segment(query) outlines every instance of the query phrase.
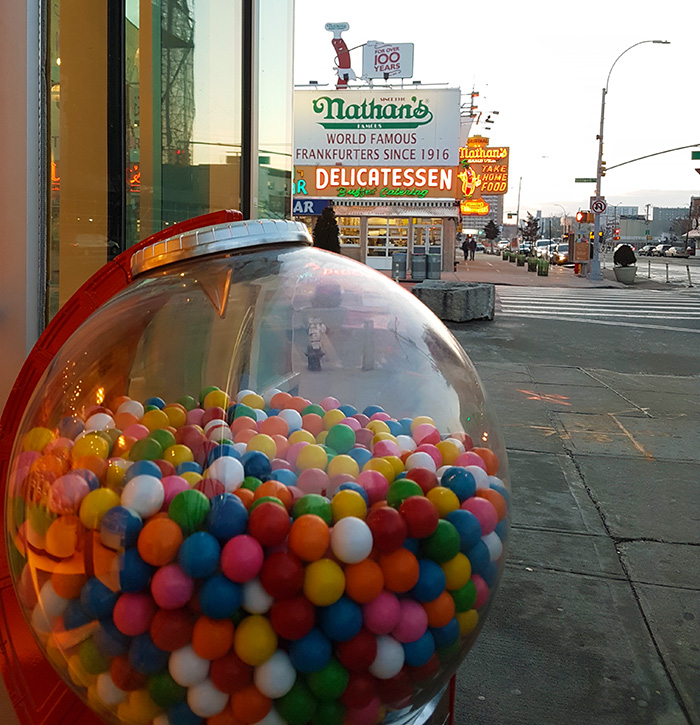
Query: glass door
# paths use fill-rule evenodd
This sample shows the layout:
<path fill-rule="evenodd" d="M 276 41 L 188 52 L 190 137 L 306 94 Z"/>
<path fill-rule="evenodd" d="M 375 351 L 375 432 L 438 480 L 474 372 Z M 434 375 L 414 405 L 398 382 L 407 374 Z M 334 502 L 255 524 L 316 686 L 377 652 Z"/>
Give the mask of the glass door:
<path fill-rule="evenodd" d="M 424 254 L 439 255 L 442 259 L 443 239 L 443 226 L 442 219 L 438 218 L 427 219 L 423 218 L 413 218 L 413 239 L 412 254 Z"/>

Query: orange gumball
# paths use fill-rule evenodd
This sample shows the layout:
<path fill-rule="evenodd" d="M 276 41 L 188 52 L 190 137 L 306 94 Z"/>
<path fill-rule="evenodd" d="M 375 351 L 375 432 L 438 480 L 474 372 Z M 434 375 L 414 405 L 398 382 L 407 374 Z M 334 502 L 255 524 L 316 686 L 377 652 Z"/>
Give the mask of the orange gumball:
<path fill-rule="evenodd" d="M 249 489 L 240 487 L 234 491 L 234 495 L 238 496 L 247 509 L 254 500 L 254 492 Z"/>
<path fill-rule="evenodd" d="M 455 604 L 454 600 L 447 590 L 444 590 L 437 598 L 429 602 L 423 603 L 423 607 L 428 615 L 428 626 L 438 628 L 446 626 L 455 615 Z"/>
<path fill-rule="evenodd" d="M 313 514 L 305 514 L 298 517 L 291 526 L 288 537 L 289 549 L 304 561 L 311 562 L 322 558 L 330 544 L 330 530 L 326 522 L 320 516 Z"/>
<path fill-rule="evenodd" d="M 234 628 L 232 620 L 228 619 L 220 619 L 216 620 L 203 615 L 196 620 L 192 636 L 192 648 L 199 657 L 208 660 L 217 659 L 227 654 L 233 644 Z"/>
<path fill-rule="evenodd" d="M 288 426 L 285 420 L 276 415 L 267 418 L 259 424 L 259 432 L 271 436 L 279 435 L 286 436 L 289 431 Z"/>
<path fill-rule="evenodd" d="M 183 535 L 180 526 L 167 516 L 153 518 L 146 523 L 140 533 L 137 542 L 137 548 L 141 557 L 146 563 L 156 566 L 164 566 L 175 559 L 183 539 Z"/>
<path fill-rule="evenodd" d="M 227 708 L 221 712 L 213 716 L 209 717 L 205 720 L 206 725 L 247 725 L 240 720 L 236 718 L 231 710 Z"/>
<path fill-rule="evenodd" d="M 292 398 L 291 394 L 284 392 L 279 392 L 272 397 L 270 401 L 270 407 L 277 409 L 283 409 L 288 407 L 288 403 Z"/>
<path fill-rule="evenodd" d="M 384 575 L 384 583 L 387 590 L 397 593 L 405 593 L 415 586 L 419 578 L 419 564 L 415 555 L 407 549 L 402 547 L 392 552 L 380 555 L 379 564 Z"/>
<path fill-rule="evenodd" d="M 310 401 L 300 396 L 293 396 L 285 407 L 295 410 L 300 413 L 307 407 L 310 405 Z"/>
<path fill-rule="evenodd" d="M 315 413 L 308 413 L 302 417 L 302 428 L 307 431 L 313 434 L 313 436 L 318 436 L 324 429 L 324 422 L 322 417 Z"/>
<path fill-rule="evenodd" d="M 358 563 L 349 565 L 345 567 L 346 586 L 346 592 L 347 596 L 356 602 L 362 604 L 372 601 L 381 593 L 384 587 L 384 574 L 379 564 L 371 559 L 366 559 Z"/>
<path fill-rule="evenodd" d="M 231 431 L 234 435 L 243 430 L 252 430 L 257 432 L 257 422 L 253 418 L 246 416 L 241 416 L 233 420 L 230 426 Z"/>
<path fill-rule="evenodd" d="M 499 522 L 505 518 L 507 514 L 507 502 L 501 493 L 493 489 L 477 489 L 476 496 L 488 500 L 494 507 L 498 515 Z"/>
<path fill-rule="evenodd" d="M 87 581 L 89 577 L 85 574 L 72 574 L 62 573 L 55 571 L 51 576 L 51 583 L 56 594 L 66 599 L 75 599 L 79 597 L 83 586 Z"/>
<path fill-rule="evenodd" d="M 96 455 L 84 455 L 74 460 L 74 468 L 85 468 L 95 473 L 100 481 L 100 482 L 104 481 L 108 466 L 108 464 L 106 460 Z"/>
<path fill-rule="evenodd" d="M 251 685 L 233 693 L 231 697 L 231 707 L 234 717 L 245 723 L 254 723 L 259 721 L 266 717 L 270 710 L 272 704 L 271 700 L 262 694 L 256 687 Z"/>
<path fill-rule="evenodd" d="M 264 496 L 272 496 L 280 499 L 284 503 L 286 510 L 291 511 L 293 503 L 293 497 L 289 487 L 280 481 L 272 480 L 268 480 L 259 485 L 254 494 L 254 501 Z"/>
<path fill-rule="evenodd" d="M 490 449 L 482 447 L 474 447 L 471 452 L 475 453 L 481 457 L 486 467 L 487 474 L 492 475 L 496 475 L 499 468 L 499 460 L 495 453 Z"/>
<path fill-rule="evenodd" d="M 234 443 L 248 443 L 254 436 L 258 435 L 257 430 L 253 429 L 246 428 L 241 430 L 234 435 Z"/>
<path fill-rule="evenodd" d="M 285 458 L 290 446 L 289 442 L 285 435 L 279 434 L 274 434 L 271 436 L 276 446 L 276 458 Z"/>

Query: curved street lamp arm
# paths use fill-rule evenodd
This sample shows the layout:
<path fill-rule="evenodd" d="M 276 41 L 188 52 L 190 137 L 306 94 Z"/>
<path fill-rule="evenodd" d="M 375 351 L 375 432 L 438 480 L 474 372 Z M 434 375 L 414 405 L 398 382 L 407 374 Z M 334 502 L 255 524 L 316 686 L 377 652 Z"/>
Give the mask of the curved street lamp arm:
<path fill-rule="evenodd" d="M 611 67 L 606 80 L 605 91 L 607 93 L 609 82 L 610 77 L 613 69 L 622 56 L 635 47 L 639 45 L 647 43 L 664 44 L 670 44 L 670 41 L 654 40 L 646 40 L 644 41 L 640 41 L 636 43 L 629 47 L 625 50 L 616 58 Z"/>

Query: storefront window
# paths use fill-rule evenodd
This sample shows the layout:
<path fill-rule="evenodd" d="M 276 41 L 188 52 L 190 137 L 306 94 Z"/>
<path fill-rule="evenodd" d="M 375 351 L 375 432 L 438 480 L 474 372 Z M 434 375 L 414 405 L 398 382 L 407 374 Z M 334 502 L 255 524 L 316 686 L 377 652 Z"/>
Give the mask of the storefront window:
<path fill-rule="evenodd" d="M 416 254 L 442 254 L 443 238 L 443 220 L 439 218 L 413 218 L 413 252 Z"/>
<path fill-rule="evenodd" d="M 359 247 L 360 243 L 360 221 L 359 217 L 348 217 L 338 219 L 340 234 L 341 247 Z"/>

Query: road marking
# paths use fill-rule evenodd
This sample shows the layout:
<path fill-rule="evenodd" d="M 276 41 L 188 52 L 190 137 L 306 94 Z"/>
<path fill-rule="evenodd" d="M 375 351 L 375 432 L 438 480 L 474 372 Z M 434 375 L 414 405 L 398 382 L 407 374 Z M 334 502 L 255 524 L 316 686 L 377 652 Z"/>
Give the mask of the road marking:
<path fill-rule="evenodd" d="M 637 442 L 632 435 L 619 421 L 614 414 L 609 414 L 610 418 L 615 422 L 622 431 L 629 439 L 636 449 L 648 460 L 654 460 L 654 456 L 646 449 Z"/>

